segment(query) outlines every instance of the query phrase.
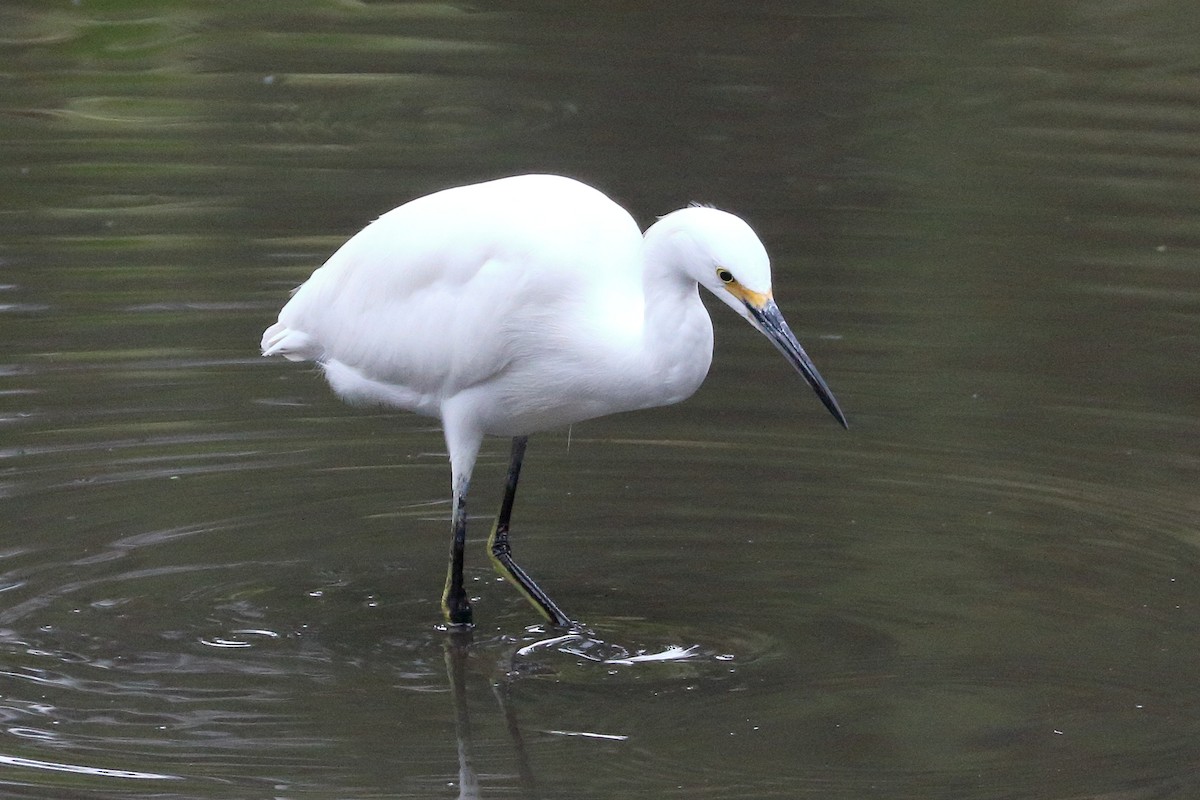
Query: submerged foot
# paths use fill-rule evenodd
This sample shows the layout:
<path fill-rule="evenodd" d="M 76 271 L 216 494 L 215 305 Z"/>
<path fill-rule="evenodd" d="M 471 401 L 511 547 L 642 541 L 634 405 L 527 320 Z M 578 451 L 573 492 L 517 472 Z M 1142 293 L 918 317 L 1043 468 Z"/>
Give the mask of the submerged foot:
<path fill-rule="evenodd" d="M 443 598 L 443 614 L 448 626 L 454 628 L 473 627 L 473 611 L 469 600 L 464 592 L 458 595 L 449 595 Z"/>

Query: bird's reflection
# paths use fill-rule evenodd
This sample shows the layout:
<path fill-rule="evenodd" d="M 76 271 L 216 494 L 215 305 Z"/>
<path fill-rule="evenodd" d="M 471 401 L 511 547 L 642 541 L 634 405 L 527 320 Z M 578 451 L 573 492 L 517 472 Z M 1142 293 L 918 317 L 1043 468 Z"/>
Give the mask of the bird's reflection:
<path fill-rule="evenodd" d="M 528 657 L 542 653 L 554 653 L 606 665 L 625 666 L 649 662 L 688 661 L 701 655 L 699 647 L 671 645 L 657 651 L 635 650 L 601 640 L 589 631 L 579 630 L 549 637 L 539 626 L 528 628 L 529 639 L 517 646 L 509 640 L 497 669 L 499 677 L 491 681 L 493 693 L 501 709 L 514 758 L 517 778 L 522 798 L 538 798 L 537 785 L 525 745 L 522 730 L 510 699 L 510 689 L 523 676 L 543 673 L 546 666 Z M 474 756 L 474 745 L 467 692 L 468 666 L 472 655 L 493 652 L 486 644 L 476 644 L 471 629 L 448 629 L 444 645 L 445 663 L 454 706 L 459 768 L 459 798 L 473 799 L 482 797 Z M 579 731 L 547 731 L 554 734 L 623 741 L 626 736 Z"/>
<path fill-rule="evenodd" d="M 464 800 L 474 800 L 481 797 L 477 773 L 474 768 L 473 741 L 466 691 L 466 664 L 472 638 L 470 630 L 450 632 L 445 644 L 445 660 L 448 678 L 454 703 L 458 761 L 459 765 L 459 799 Z"/>
<path fill-rule="evenodd" d="M 459 798 L 463 800 L 475 800 L 482 797 L 477 773 L 474 767 L 473 738 L 467 696 L 467 664 L 472 651 L 473 638 L 471 629 L 449 631 L 444 647 L 448 680 L 454 703 L 459 771 Z M 508 700 L 508 676 L 514 673 L 507 670 L 505 679 L 493 682 L 493 690 L 503 713 L 509 738 L 513 746 L 519 784 L 526 798 L 537 798 L 535 783 L 518 721 Z"/>

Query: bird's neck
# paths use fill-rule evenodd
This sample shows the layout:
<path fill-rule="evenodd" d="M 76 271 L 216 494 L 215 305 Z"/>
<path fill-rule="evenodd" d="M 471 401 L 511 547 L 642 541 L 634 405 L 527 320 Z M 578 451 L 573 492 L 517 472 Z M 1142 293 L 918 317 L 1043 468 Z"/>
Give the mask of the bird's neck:
<path fill-rule="evenodd" d="M 677 402 L 691 395 L 703 381 L 711 362 L 713 346 L 713 332 L 710 318 L 700 298 L 697 283 L 678 262 L 679 253 L 669 246 L 670 242 L 656 241 L 653 226 L 647 233 L 644 249 L 643 288 L 645 301 L 643 337 L 643 362 L 652 380 L 670 395 L 662 404 Z"/>

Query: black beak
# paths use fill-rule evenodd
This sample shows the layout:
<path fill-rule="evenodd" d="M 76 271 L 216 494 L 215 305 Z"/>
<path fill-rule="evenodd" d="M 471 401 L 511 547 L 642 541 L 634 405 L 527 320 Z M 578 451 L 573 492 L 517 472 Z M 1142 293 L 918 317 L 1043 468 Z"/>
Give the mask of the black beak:
<path fill-rule="evenodd" d="M 848 422 L 831 391 L 813 363 L 790 329 L 773 299 L 768 299 L 761 309 L 747 303 L 750 314 L 760 330 L 785 357 L 802 376 L 815 392 L 823 404 L 844 428 L 848 428 Z"/>

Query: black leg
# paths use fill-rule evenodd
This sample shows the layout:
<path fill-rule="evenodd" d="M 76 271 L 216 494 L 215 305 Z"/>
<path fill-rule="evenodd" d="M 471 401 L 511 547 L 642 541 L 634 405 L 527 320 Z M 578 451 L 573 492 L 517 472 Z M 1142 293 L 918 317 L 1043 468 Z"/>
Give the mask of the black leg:
<path fill-rule="evenodd" d="M 545 619 L 556 626 L 574 628 L 575 624 L 512 558 L 509 537 L 509 524 L 521 467 L 527 443 L 527 436 L 513 437 L 511 454 L 504 495 L 498 516 L 489 539 L 490 554 L 495 568 L 502 576 L 511 582 Z"/>
<path fill-rule="evenodd" d="M 465 590 L 463 573 L 466 532 L 466 482 L 461 486 L 455 486 L 453 499 L 454 507 L 452 514 L 452 532 L 453 536 L 447 575 L 442 602 L 443 612 L 448 624 L 458 626 L 468 626 L 472 624 L 472 610 L 469 598 Z"/>

